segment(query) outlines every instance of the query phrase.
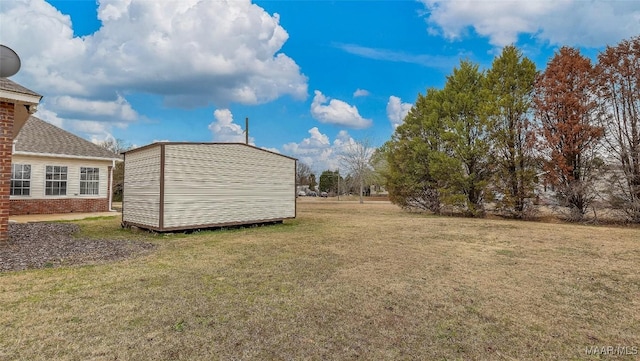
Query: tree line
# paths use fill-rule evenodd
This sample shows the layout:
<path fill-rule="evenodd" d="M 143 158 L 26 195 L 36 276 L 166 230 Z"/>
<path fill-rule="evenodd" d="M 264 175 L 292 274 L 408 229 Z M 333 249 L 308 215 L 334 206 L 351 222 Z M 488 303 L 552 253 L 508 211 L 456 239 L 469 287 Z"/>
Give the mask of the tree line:
<path fill-rule="evenodd" d="M 414 105 L 392 137 L 374 156 L 385 178 L 391 201 L 405 208 L 427 210 L 438 214 L 447 209 L 475 217 L 485 216 L 489 204 L 494 212 L 513 218 L 526 218 L 532 216 L 541 197 L 548 194 L 570 220 L 579 221 L 599 203 L 621 211 L 627 221 L 640 223 L 640 36 L 607 47 L 598 56 L 595 65 L 576 48 L 562 47 L 553 55 L 543 72 L 515 46 L 506 46 L 486 71 L 470 61 L 463 59 L 447 78 L 443 88 L 431 88 L 419 95 Z"/>

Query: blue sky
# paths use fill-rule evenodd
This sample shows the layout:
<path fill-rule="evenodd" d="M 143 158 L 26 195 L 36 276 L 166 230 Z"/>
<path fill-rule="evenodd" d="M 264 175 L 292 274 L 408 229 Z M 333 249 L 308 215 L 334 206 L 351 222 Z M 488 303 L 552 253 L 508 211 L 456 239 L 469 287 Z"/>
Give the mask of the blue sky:
<path fill-rule="evenodd" d="M 257 146 L 299 158 L 317 171 L 337 168 L 340 149 L 355 140 L 369 139 L 376 146 L 387 141 L 420 92 L 443 85 L 446 77 L 463 57 L 488 68 L 503 46 L 514 43 L 542 69 L 559 46 L 574 46 L 595 60 L 598 50 L 640 33 L 640 1 L 481 1 L 477 0 L 443 1 L 233 1 L 185 0 L 180 1 L 94 0 L 0 0 L 0 42 L 14 49 L 22 57 L 22 70 L 11 79 L 45 96 L 36 116 L 95 142 L 112 136 L 139 147 L 155 141 L 241 141 L 245 116 L 250 118 L 250 140 Z"/>

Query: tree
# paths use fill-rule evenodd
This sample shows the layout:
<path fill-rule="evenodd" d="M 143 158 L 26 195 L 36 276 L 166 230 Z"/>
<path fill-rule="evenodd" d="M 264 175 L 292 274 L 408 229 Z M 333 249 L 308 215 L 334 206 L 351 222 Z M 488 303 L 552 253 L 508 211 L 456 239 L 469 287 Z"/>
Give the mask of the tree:
<path fill-rule="evenodd" d="M 598 106 L 595 96 L 595 74 L 590 60 L 581 55 L 576 48 L 562 47 L 549 62 L 545 71 L 537 78 L 534 101 L 536 115 L 540 122 L 539 149 L 545 157 L 544 163 L 545 179 L 556 189 L 556 193 L 561 205 L 570 208 L 570 220 L 581 220 L 595 197 L 594 183 L 601 163 L 597 155 L 597 144 L 603 133 L 602 128 L 595 125 L 595 117 Z"/>
<path fill-rule="evenodd" d="M 506 46 L 500 56 L 494 59 L 491 69 L 487 72 L 485 85 L 486 93 L 486 110 L 489 116 L 493 150 L 491 162 L 493 171 L 492 182 L 495 191 L 500 194 L 496 201 L 498 209 L 515 218 L 524 218 L 531 210 L 532 203 L 528 202 L 534 195 L 537 166 L 534 147 L 535 133 L 530 120 L 533 93 L 536 76 L 536 68 L 534 63 L 523 55 L 515 46 Z"/>
<path fill-rule="evenodd" d="M 345 144 L 340 156 L 342 167 L 350 177 L 354 185 L 356 185 L 359 190 L 359 201 L 361 205 L 363 202 L 363 196 L 365 184 L 371 181 L 374 177 L 374 171 L 370 161 L 374 151 L 374 148 L 370 145 L 370 141 L 365 139 L 365 140 L 356 141 Z"/>
<path fill-rule="evenodd" d="M 373 169 L 373 173 L 370 182 L 370 193 L 371 195 L 378 190 L 380 186 L 384 186 L 385 182 L 385 174 L 387 174 L 389 168 L 386 154 L 384 145 L 374 150 L 370 160 L 370 163 Z"/>
<path fill-rule="evenodd" d="M 317 184 L 316 177 L 314 173 L 310 173 L 309 178 L 309 189 L 313 191 L 317 191 Z"/>
<path fill-rule="evenodd" d="M 430 157 L 430 172 L 432 177 L 437 180 L 440 199 L 446 204 L 459 207 L 469 216 L 484 216 L 484 197 L 490 175 L 489 162 L 489 154 L 491 149 L 489 141 L 489 122 L 482 108 L 483 101 L 482 94 L 484 74 L 478 70 L 478 65 L 474 64 L 469 61 L 463 60 L 458 68 L 454 68 L 453 74 L 449 75 L 442 93 L 442 104 L 444 119 L 444 130 L 441 138 L 443 146 Z"/>
<path fill-rule="evenodd" d="M 340 176 L 338 171 L 325 170 L 322 173 L 319 180 L 319 187 L 321 192 L 325 192 L 333 194 L 338 194 L 339 188 L 340 183 L 344 184 L 344 179 Z"/>
<path fill-rule="evenodd" d="M 427 210 L 439 214 L 441 209 L 441 204 L 438 187 L 438 181 L 432 176 L 431 167 L 432 155 L 443 147 L 441 138 L 444 127 L 443 100 L 441 90 L 433 88 L 427 90 L 426 95 L 419 94 L 415 103 L 405 118 L 403 124 L 396 128 L 391 140 L 384 144 L 379 151 L 386 156 L 386 169 L 382 169 L 391 202 L 405 209 L 412 209 Z"/>
<path fill-rule="evenodd" d="M 299 185 L 306 185 L 311 186 L 313 173 L 309 165 L 303 162 L 298 161 L 296 165 L 296 183 L 299 187 Z"/>
<path fill-rule="evenodd" d="M 113 187 L 112 192 L 114 201 L 122 201 L 124 184 L 124 162 L 117 162 L 113 171 Z M 124 152 L 133 148 L 131 144 L 121 139 L 116 139 L 111 137 L 97 143 L 100 146 L 109 150 L 118 155 Z"/>
<path fill-rule="evenodd" d="M 625 40 L 614 47 L 609 46 L 598 56 L 597 75 L 598 95 L 603 101 L 602 108 L 602 125 L 606 130 L 604 141 L 607 152 L 614 162 L 614 168 L 610 178 L 611 190 L 611 204 L 616 208 L 622 209 L 630 221 L 640 224 L 640 35 L 629 40 Z"/>
<path fill-rule="evenodd" d="M 100 146 L 111 151 L 116 154 L 119 154 L 128 150 L 132 149 L 132 145 L 129 143 L 121 139 L 117 139 L 112 137 L 108 137 L 108 138 L 104 140 L 97 143 Z"/>

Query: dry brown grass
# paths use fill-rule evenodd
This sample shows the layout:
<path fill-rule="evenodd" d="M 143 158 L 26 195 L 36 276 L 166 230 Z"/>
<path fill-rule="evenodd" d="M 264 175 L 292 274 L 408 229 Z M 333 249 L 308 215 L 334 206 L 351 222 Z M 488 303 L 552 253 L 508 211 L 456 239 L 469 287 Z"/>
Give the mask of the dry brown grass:
<path fill-rule="evenodd" d="M 291 359 L 434 360 L 589 359 L 585 347 L 604 346 L 640 348 L 640 229 L 438 217 L 404 213 L 388 203 L 359 204 L 324 200 L 300 200 L 297 219 L 278 226 L 180 235 L 153 236 L 118 230 L 118 219 L 80 221 L 85 237 L 108 233 L 111 238 L 134 238 L 150 240 L 161 247 L 152 255 L 116 263 L 0 274 L 0 360 L 132 360 Z M 635 359 L 637 355 L 606 355 L 605 359 Z"/>

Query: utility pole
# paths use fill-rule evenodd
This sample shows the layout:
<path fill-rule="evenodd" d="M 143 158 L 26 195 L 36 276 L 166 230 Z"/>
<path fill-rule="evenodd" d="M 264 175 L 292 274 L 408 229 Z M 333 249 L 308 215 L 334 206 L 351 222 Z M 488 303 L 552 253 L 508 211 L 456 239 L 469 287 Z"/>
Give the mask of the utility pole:
<path fill-rule="evenodd" d="M 340 201 L 340 179 L 339 168 L 337 168 L 337 185 L 338 201 Z"/>

